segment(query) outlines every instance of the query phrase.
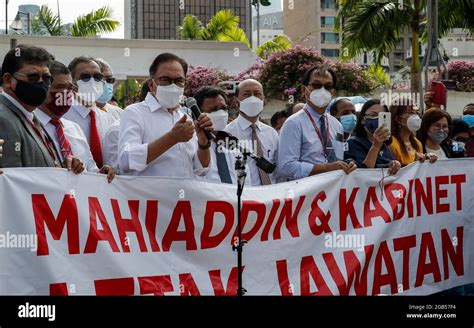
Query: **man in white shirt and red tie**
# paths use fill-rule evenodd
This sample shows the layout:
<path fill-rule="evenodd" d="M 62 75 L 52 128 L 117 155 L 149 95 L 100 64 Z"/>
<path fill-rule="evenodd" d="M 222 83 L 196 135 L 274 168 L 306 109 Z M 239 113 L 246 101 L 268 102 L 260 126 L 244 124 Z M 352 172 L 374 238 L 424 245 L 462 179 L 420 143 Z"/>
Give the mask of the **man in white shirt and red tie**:
<path fill-rule="evenodd" d="M 192 178 L 196 175 L 203 176 L 207 173 L 211 160 L 210 149 L 211 143 L 205 135 L 204 130 L 213 131 L 212 122 L 207 114 L 201 113 L 194 122 L 181 108 L 179 103 L 184 91 L 188 64 L 183 59 L 171 53 L 163 53 L 156 57 L 149 70 L 150 78 L 148 82 L 150 90 L 143 102 L 133 104 L 126 108 L 122 116 L 119 137 L 119 154 L 118 159 L 121 172 L 135 175 L 150 176 L 183 177 Z"/>
<path fill-rule="evenodd" d="M 100 110 L 96 105 L 95 101 L 102 95 L 105 82 L 99 66 L 92 57 L 82 56 L 73 59 L 68 67 L 72 75 L 73 81 L 77 86 L 76 101 L 68 112 L 64 116 L 64 118 L 77 123 L 83 131 L 89 144 L 92 155 L 99 168 L 105 164 L 103 151 L 104 145 L 104 137 L 110 126 L 115 122 L 115 118 L 107 113 Z"/>
<path fill-rule="evenodd" d="M 46 101 L 35 110 L 35 114 L 52 140 L 59 156 L 63 159 L 69 156 L 74 156 L 81 160 L 87 171 L 107 174 L 110 183 L 114 177 L 115 171 L 109 166 L 105 165 L 99 170 L 90 151 L 89 145 L 83 132 L 79 125 L 62 117 L 70 108 L 74 100 L 72 78 L 68 68 L 63 64 L 54 60 L 49 67 L 52 78 L 52 83 Z"/>
<path fill-rule="evenodd" d="M 261 83 L 253 79 L 248 79 L 241 82 L 238 86 L 236 93 L 239 103 L 239 116 L 227 126 L 225 130 L 240 140 L 241 145 L 257 155 L 266 159 L 272 163 L 277 163 L 278 141 L 278 133 L 272 127 L 260 122 L 259 118 L 264 106 L 264 92 Z M 254 159 L 249 158 L 247 162 L 247 169 L 246 184 L 254 186 L 273 184 L 277 182 L 278 174 L 278 167 L 271 175 L 258 168 Z M 235 176 L 235 167 L 234 163 L 230 163 L 231 169 Z"/>

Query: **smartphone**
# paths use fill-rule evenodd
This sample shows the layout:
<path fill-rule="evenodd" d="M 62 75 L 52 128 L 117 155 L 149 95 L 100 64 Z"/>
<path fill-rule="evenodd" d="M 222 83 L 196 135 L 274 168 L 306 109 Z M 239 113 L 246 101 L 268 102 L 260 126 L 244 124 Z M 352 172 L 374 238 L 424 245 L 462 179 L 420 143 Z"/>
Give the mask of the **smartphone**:
<path fill-rule="evenodd" d="M 434 104 L 442 105 L 446 108 L 447 96 L 447 89 L 445 85 L 442 82 L 438 81 L 433 81 L 432 83 L 431 90 L 434 94 L 431 101 Z"/>
<path fill-rule="evenodd" d="M 391 134 L 391 113 L 389 112 L 379 112 L 378 118 L 379 122 L 379 127 L 382 126 L 383 126 L 389 130 Z"/>

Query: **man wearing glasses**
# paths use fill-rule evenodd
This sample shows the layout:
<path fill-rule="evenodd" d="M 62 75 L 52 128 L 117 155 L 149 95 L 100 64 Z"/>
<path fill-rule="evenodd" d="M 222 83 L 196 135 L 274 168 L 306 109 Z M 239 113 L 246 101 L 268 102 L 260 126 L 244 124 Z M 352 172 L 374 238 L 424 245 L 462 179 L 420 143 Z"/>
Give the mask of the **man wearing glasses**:
<path fill-rule="evenodd" d="M 99 168 L 106 164 L 103 153 L 105 135 L 110 126 L 115 122 L 115 118 L 100 110 L 96 105 L 96 100 L 103 94 L 105 81 L 99 66 L 92 57 L 84 56 L 73 58 L 68 67 L 71 73 L 76 90 L 75 103 L 71 108 L 64 116 L 64 118 L 77 123 L 83 131 L 89 144 L 91 152 L 96 163 Z"/>
<path fill-rule="evenodd" d="M 343 145 L 344 137 L 343 127 L 339 121 L 328 113 L 326 109 L 332 98 L 337 83 L 335 72 L 323 64 L 312 68 L 306 72 L 302 79 L 301 92 L 306 103 L 303 109 L 288 118 L 282 127 L 279 138 L 278 166 L 281 174 L 290 180 L 294 180 L 334 170 L 342 170 L 347 174 L 358 168 L 353 161 L 343 161 L 344 153 Z"/>
<path fill-rule="evenodd" d="M 176 55 L 168 53 L 164 53 L 156 57 L 149 70 L 150 76 L 148 83 L 150 91 L 143 102 L 133 104 L 126 108 L 122 116 L 119 137 L 119 154 L 118 159 L 121 172 L 143 176 L 194 177 L 194 175 L 203 176 L 207 174 L 211 159 L 210 148 L 211 143 L 205 136 L 204 130 L 213 131 L 212 122 L 207 114 L 201 114 L 193 123 L 189 116 L 182 111 L 179 103 L 184 91 L 187 68 L 187 63 Z"/>
<path fill-rule="evenodd" d="M 95 60 L 98 64 L 104 77 L 105 84 L 104 85 L 103 93 L 96 101 L 97 106 L 103 111 L 113 116 L 116 120 L 120 120 L 123 111 L 120 107 L 110 104 L 109 102 L 113 98 L 115 78 L 111 67 L 106 61 L 100 58 L 95 58 Z"/>
<path fill-rule="evenodd" d="M 49 70 L 49 66 L 53 57 L 45 49 L 28 45 L 19 45 L 7 53 L 2 64 L 4 91 L 0 97 L 0 139 L 4 139 L 3 155 L 0 159 L 0 167 L 59 167 L 63 165 L 76 173 L 83 172 L 83 164 L 76 158 L 70 156 L 62 161 L 54 146 L 50 137 L 34 113 L 35 109 L 46 101 L 51 83 L 51 76 Z"/>

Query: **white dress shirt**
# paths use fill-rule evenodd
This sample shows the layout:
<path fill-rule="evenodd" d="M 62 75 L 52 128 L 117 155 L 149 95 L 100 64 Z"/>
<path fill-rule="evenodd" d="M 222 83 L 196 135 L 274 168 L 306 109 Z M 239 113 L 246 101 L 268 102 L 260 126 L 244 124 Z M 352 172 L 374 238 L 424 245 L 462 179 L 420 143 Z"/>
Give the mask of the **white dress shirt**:
<path fill-rule="evenodd" d="M 123 111 L 121 108 L 108 103 L 105 104 L 106 113 L 110 115 L 116 120 L 120 120 L 123 113 Z"/>
<path fill-rule="evenodd" d="M 31 112 L 27 111 L 18 101 L 7 93 L 5 92 L 1 93 L 18 108 L 32 124 L 33 120 L 34 114 L 35 111 Z"/>
<path fill-rule="evenodd" d="M 149 92 L 145 99 L 145 101 L 128 106 L 125 110 L 122 116 L 119 137 L 119 167 L 121 172 L 128 174 L 147 176 L 186 177 L 202 176 L 206 175 L 208 171 L 208 167 L 203 167 L 197 155 L 198 145 L 198 141 L 195 133 L 190 141 L 177 143 L 153 161 L 147 164 L 148 148 L 148 144 L 160 138 L 171 130 L 179 119 L 185 114 L 180 110 L 176 110 L 171 113 L 165 108 L 161 106 L 155 97 Z"/>
<path fill-rule="evenodd" d="M 101 144 L 102 153 L 103 159 L 104 157 L 105 134 L 109 129 L 111 125 L 115 122 L 115 118 L 107 113 L 101 110 L 94 105 L 94 107 L 90 109 L 83 106 L 79 104 L 74 104 L 70 109 L 63 117 L 64 118 L 71 121 L 76 123 L 80 126 L 86 137 L 87 142 L 88 142 L 90 146 L 90 116 L 89 114 L 92 109 L 96 114 L 96 123 L 98 131 Z"/>
<path fill-rule="evenodd" d="M 257 120 L 256 125 L 256 132 L 261 144 L 263 155 L 264 158 L 273 163 L 277 163 L 278 143 L 278 133 L 271 127 Z M 229 123 L 225 130 L 239 139 L 239 145 L 256 154 L 256 149 L 252 137 L 252 122 L 249 121 L 240 114 L 235 120 Z M 261 182 L 257 166 L 255 160 L 248 158 L 246 170 L 247 174 L 246 179 L 246 184 L 256 186 L 261 185 Z M 233 151 L 234 157 L 229 165 L 231 176 L 235 177 L 235 157 L 241 153 L 237 150 Z M 272 184 L 276 183 L 278 175 L 277 169 L 269 176 Z"/>
<path fill-rule="evenodd" d="M 64 134 L 70 144 L 73 155 L 82 161 L 87 172 L 98 172 L 99 170 L 90 151 L 89 145 L 83 132 L 79 125 L 71 121 L 61 118 L 60 121 L 62 122 Z M 64 160 L 62 154 L 58 135 L 56 130 L 56 126 L 51 123 L 51 118 L 40 109 L 35 109 L 35 115 L 44 127 L 46 131 L 53 141 L 55 147 L 59 156 L 60 156 L 62 163 Z"/>
<path fill-rule="evenodd" d="M 279 142 L 278 168 L 281 176 L 288 178 L 290 180 L 300 179 L 309 176 L 315 164 L 327 163 L 322 144 L 309 117 L 303 109 L 287 118 L 280 131 Z M 334 117 L 327 113 L 329 136 L 337 159 L 341 161 L 344 157 L 343 144 L 344 131 L 341 123 Z M 305 107 L 319 128 L 321 115 L 317 113 L 309 106 L 305 104 Z"/>
<path fill-rule="evenodd" d="M 210 151 L 211 149 L 211 163 L 209 166 L 209 170 L 207 174 L 203 178 L 209 181 L 221 182 L 221 178 L 218 171 L 217 161 L 216 154 L 216 149 L 217 145 L 216 142 L 212 141 Z M 227 163 L 229 170 L 230 176 L 232 180 L 232 184 L 236 184 L 235 170 L 230 170 L 230 166 L 234 166 L 235 160 L 234 154 L 226 150 L 225 148 L 221 147 L 220 151 L 224 152 Z M 199 176 L 196 177 L 200 178 Z"/>
<path fill-rule="evenodd" d="M 106 133 L 104 141 L 104 150 L 103 148 L 104 156 L 104 163 L 111 166 L 116 172 L 119 172 L 118 157 L 118 150 L 119 136 L 121 119 L 114 122 Z"/>

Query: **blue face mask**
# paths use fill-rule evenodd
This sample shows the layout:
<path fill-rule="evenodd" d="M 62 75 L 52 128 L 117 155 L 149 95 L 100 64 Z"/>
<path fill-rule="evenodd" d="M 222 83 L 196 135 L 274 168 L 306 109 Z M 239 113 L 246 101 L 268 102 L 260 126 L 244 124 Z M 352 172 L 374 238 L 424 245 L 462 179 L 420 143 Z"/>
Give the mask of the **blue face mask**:
<path fill-rule="evenodd" d="M 365 118 L 364 125 L 368 132 L 370 132 L 372 135 L 378 127 L 378 123 L 379 123 L 378 117 L 376 118 Z"/>
<path fill-rule="evenodd" d="M 113 96 L 113 84 L 109 83 L 105 83 L 103 89 L 103 94 L 95 101 L 99 103 L 104 104 L 111 100 Z"/>
<path fill-rule="evenodd" d="M 463 121 L 467 123 L 469 125 L 469 129 L 470 128 L 474 127 L 474 115 L 464 115 L 463 117 Z"/>
<path fill-rule="evenodd" d="M 343 127 L 344 132 L 347 133 L 352 133 L 352 132 L 355 128 L 356 127 L 357 119 L 356 115 L 352 114 L 348 114 L 350 115 L 344 115 L 340 117 L 340 121 Z"/>

